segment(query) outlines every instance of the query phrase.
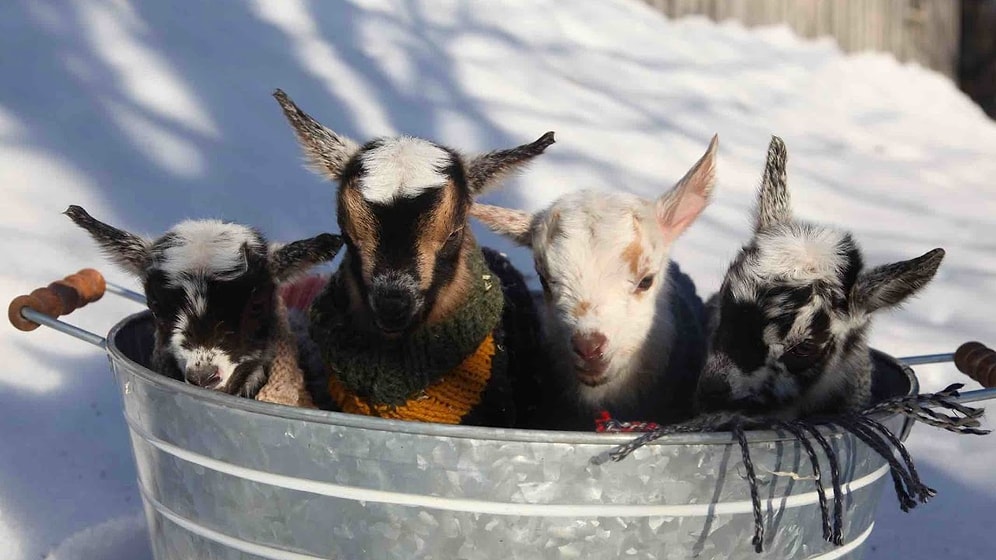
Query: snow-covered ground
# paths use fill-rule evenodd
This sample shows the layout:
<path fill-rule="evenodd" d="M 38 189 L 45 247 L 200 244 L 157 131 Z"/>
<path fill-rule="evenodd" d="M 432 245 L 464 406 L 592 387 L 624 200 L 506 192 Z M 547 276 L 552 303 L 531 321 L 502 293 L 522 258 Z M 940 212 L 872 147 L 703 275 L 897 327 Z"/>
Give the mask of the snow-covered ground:
<path fill-rule="evenodd" d="M 522 176 L 487 200 L 534 210 L 572 188 L 593 187 L 654 195 L 671 185 L 702 151 L 714 131 L 721 137 L 716 201 L 678 246 L 676 255 L 706 294 L 715 289 L 728 261 L 748 234 L 748 215 L 770 134 L 782 135 L 790 149 L 790 183 L 800 216 L 852 228 L 872 264 L 908 258 L 940 245 L 949 251 L 939 275 L 919 299 L 878 321 L 872 341 L 895 356 L 950 351 L 969 338 L 996 343 L 996 227 L 996 126 L 945 78 L 878 53 L 844 57 L 830 41 L 804 42 L 782 28 L 755 30 L 697 19 L 669 21 L 635 0 L 509 3 L 417 1 L 165 3 L 118 0 L 15 0 L 0 4 L 0 257 L 0 295 L 5 300 L 82 267 L 97 265 L 114 281 L 131 282 L 104 262 L 89 240 L 59 213 L 70 204 L 81 204 L 97 217 L 133 230 L 156 234 L 181 218 L 213 216 L 254 224 L 276 239 L 292 239 L 335 228 L 332 187 L 303 170 L 298 149 L 270 93 L 278 86 L 326 124 L 357 139 L 402 132 L 429 137 L 468 151 L 515 145 L 555 129 L 559 141 Z M 133 466 L 118 397 L 104 356 L 94 348 L 45 329 L 27 335 L 2 327 L 0 378 L 0 558 L 48 559 L 148 559 Z M 996 439 L 956 436 L 919 426 L 909 443 L 927 481 L 941 492 L 933 502 L 903 515 L 887 490 L 867 558 L 991 557 L 996 546 L 989 515 L 996 506 Z M 72 319 L 100 333 L 136 306 L 110 297 Z M 924 388 L 931 391 L 961 378 L 951 367 L 936 366 L 919 370 Z M 529 255 L 476 228 L 484 242 L 507 249 L 526 271 Z"/>

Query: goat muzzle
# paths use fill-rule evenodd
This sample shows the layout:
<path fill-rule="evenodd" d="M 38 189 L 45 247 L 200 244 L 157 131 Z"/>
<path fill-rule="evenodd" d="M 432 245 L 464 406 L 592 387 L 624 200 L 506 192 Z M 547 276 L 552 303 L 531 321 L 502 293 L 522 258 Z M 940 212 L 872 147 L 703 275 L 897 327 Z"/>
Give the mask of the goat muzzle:
<path fill-rule="evenodd" d="M 731 388 L 727 381 L 718 375 L 710 376 L 705 374 L 699 381 L 696 393 L 696 397 L 699 407 L 705 410 L 721 410 L 730 404 L 731 396 Z"/>
<path fill-rule="evenodd" d="M 211 389 L 216 387 L 221 381 L 220 371 L 218 367 L 212 364 L 188 367 L 185 372 L 185 378 L 188 383 L 204 388 Z"/>
<path fill-rule="evenodd" d="M 418 311 L 417 299 L 407 290 L 391 287 L 375 287 L 370 294 L 369 302 L 374 318 L 374 322 L 379 329 L 388 334 L 396 334 L 406 330 L 413 322 Z"/>
<path fill-rule="evenodd" d="M 593 362 L 602 360 L 607 342 L 606 336 L 599 332 L 593 332 L 589 333 L 575 333 L 571 340 L 573 352 L 585 362 Z"/>
<path fill-rule="evenodd" d="M 609 363 L 605 358 L 605 352 L 607 344 L 607 337 L 598 331 L 588 333 L 575 333 L 570 340 L 574 357 L 575 373 L 582 384 L 592 387 L 604 384 L 609 379 L 604 375 Z"/>

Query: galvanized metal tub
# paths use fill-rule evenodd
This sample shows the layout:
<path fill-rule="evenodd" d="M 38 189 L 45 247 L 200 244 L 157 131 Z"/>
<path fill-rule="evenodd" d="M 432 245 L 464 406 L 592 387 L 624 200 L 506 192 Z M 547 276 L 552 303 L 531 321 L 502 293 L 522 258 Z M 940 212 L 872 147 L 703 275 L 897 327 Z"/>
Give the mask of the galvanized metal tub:
<path fill-rule="evenodd" d="M 883 460 L 849 433 L 826 431 L 841 460 L 845 510 L 844 545 L 836 547 L 823 541 L 818 501 L 808 458 L 797 442 L 772 432 L 748 433 L 759 483 L 765 527 L 764 553 L 752 551 L 753 512 L 739 449 L 726 433 L 666 437 L 640 450 L 622 462 L 593 466 L 588 459 L 630 439 L 632 435 L 493 429 L 401 422 L 273 405 L 207 391 L 163 377 L 143 367 L 150 351 L 152 326 L 148 312 L 123 319 L 108 335 L 107 349 L 122 395 L 156 560 L 227 559 L 384 559 L 441 558 L 591 559 L 738 558 L 816 559 L 857 558 L 873 527 L 876 504 L 889 471 Z M 917 393 L 914 373 L 889 357 L 875 352 L 877 391 L 881 396 Z M 890 417 L 885 424 L 904 437 L 910 426 L 900 417 Z"/>

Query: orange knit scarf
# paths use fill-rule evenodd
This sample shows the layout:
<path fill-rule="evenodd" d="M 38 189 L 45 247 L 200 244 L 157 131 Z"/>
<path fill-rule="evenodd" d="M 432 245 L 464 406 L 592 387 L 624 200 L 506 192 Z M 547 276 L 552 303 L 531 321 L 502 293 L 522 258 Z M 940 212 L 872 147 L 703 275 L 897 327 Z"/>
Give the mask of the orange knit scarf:
<path fill-rule="evenodd" d="M 385 418 L 448 424 L 458 424 L 469 411 L 480 402 L 482 394 L 491 376 L 492 360 L 497 349 L 493 337 L 490 333 L 473 353 L 451 371 L 400 406 L 373 403 L 350 392 L 334 374 L 330 377 L 329 386 L 330 394 L 343 412 Z"/>

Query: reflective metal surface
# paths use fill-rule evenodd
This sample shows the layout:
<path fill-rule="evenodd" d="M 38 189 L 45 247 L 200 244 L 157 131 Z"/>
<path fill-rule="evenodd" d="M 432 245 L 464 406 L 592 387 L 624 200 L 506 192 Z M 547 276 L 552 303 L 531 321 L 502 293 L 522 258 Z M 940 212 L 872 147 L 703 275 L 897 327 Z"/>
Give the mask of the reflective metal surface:
<path fill-rule="evenodd" d="M 765 553 L 752 551 L 753 517 L 740 451 L 725 433 L 668 437 L 639 450 L 623 462 L 594 466 L 588 460 L 633 435 L 505 430 L 402 422 L 286 407 L 237 398 L 175 382 L 141 367 L 150 349 L 151 326 L 145 313 L 124 320 L 108 334 L 108 351 L 122 393 L 156 560 L 260 558 L 272 559 L 517 558 L 527 559 L 690 558 L 856 558 L 872 527 L 876 503 L 888 473 L 884 461 L 849 435 L 827 431 L 840 457 L 845 484 L 845 547 L 835 547 L 823 541 L 817 498 L 808 459 L 795 441 L 772 432 L 749 433 L 765 519 Z M 878 354 L 878 394 L 907 394 L 918 390 L 911 371 Z M 909 429 L 896 417 L 885 422 L 900 433 Z"/>

